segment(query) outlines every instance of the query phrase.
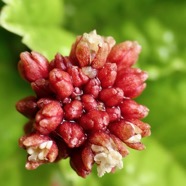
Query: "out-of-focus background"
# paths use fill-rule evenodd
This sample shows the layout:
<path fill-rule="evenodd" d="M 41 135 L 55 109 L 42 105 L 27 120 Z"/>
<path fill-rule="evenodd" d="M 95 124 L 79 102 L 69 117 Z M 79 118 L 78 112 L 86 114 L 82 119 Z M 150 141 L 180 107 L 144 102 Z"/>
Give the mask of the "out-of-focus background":
<path fill-rule="evenodd" d="M 0 9 L 1 13 L 0 18 L 0 76 L 0 185 L 5 186 L 29 186 L 33 185 L 44 186 L 101 186 L 105 185 L 118 186 L 184 186 L 186 182 L 186 64 L 186 0 L 180 0 L 100 0 L 20 0 L 4 0 L 4 2 L 0 1 Z M 25 170 L 24 165 L 27 153 L 18 147 L 18 138 L 23 134 L 22 127 L 26 120 L 23 116 L 16 112 L 15 107 L 16 101 L 31 94 L 30 86 L 24 81 L 20 77 L 17 70 L 17 63 L 19 59 L 19 53 L 30 49 L 39 51 L 51 59 L 57 51 L 67 55 L 70 47 L 76 35 L 91 31 L 95 28 L 99 34 L 107 36 L 111 35 L 119 42 L 126 40 L 136 40 L 141 44 L 143 49 L 137 65 L 144 70 L 148 71 L 149 77 L 147 88 L 138 100 L 142 104 L 147 105 L 150 109 L 149 116 L 144 120 L 152 126 L 152 136 L 143 140 L 146 146 L 146 150 L 141 152 L 131 151 L 130 155 L 124 159 L 124 168 L 118 171 L 114 174 L 107 174 L 102 178 L 98 178 L 95 171 L 85 179 L 79 178 L 71 169 L 67 160 L 55 165 L 45 165 L 40 167 L 34 171 L 29 171 Z"/>

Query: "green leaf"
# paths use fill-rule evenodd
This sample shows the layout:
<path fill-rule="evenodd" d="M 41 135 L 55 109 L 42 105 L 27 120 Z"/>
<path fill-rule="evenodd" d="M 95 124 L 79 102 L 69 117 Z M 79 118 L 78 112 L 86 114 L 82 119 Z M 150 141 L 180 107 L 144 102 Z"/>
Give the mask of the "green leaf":
<path fill-rule="evenodd" d="M 169 1 L 162 2 L 161 0 L 152 1 L 142 0 L 144 2 L 116 0 L 109 3 L 105 0 L 86 1 L 82 0 L 69 0 L 65 1 L 66 13 L 64 18 L 62 5 L 60 0 L 48 1 L 50 0 L 5 0 L 7 4 L 2 11 L 0 20 L 3 27 L 23 37 L 23 42 L 32 49 L 39 51 L 50 58 L 54 56 L 57 51 L 67 55 L 74 38 L 75 37 L 61 28 L 62 23 L 75 32 L 86 32 L 96 28 L 101 33 L 105 35 L 111 35 L 117 38 L 120 43 L 124 39 L 133 39 L 138 40 L 143 47 L 139 65 L 150 73 L 151 81 L 148 81 L 146 89 L 138 100 L 142 104 L 147 105 L 150 109 L 150 113 L 146 120 L 152 127 L 152 136 L 143 140 L 148 149 L 141 152 L 131 151 L 130 155 L 124 159 L 124 168 L 113 174 L 107 174 L 102 178 L 98 179 L 95 166 L 92 174 L 85 179 L 78 177 L 69 164 L 69 160 L 63 160 L 59 163 L 60 171 L 56 165 L 45 165 L 34 171 L 25 171 L 24 166 L 26 156 L 25 152 L 18 147 L 17 140 L 22 134 L 22 127 L 25 121 L 15 110 L 14 105 L 17 100 L 30 94 L 27 85 L 19 79 L 15 68 L 11 64 L 17 58 L 18 54 L 12 56 L 9 45 L 10 38 L 1 34 L 0 51 L 3 51 L 0 57 L 0 78 L 1 115 L 0 131 L 1 149 L 0 158 L 1 162 L 0 177 L 0 182 L 3 186 L 16 185 L 14 186 L 31 185 L 39 185 L 43 186 L 48 185 L 54 180 L 58 185 L 73 186 L 101 185 L 128 186 L 181 186 L 185 185 L 186 179 L 186 144 L 185 126 L 186 117 L 185 113 L 186 109 L 186 79 L 185 75 L 186 69 L 185 27 L 182 23 L 185 12 L 185 3 Z"/>
<path fill-rule="evenodd" d="M 182 167 L 186 170 L 186 161 L 185 157 L 186 149 L 185 147 L 186 137 L 185 133 L 186 129 L 185 120 L 186 122 L 186 117 L 185 113 L 186 109 L 186 99 L 185 95 L 186 89 L 186 78 L 185 73 L 176 72 L 167 78 L 162 78 L 157 81 L 149 81 L 148 86 L 143 95 L 139 100 L 142 103 L 146 105 L 150 108 L 150 113 L 146 120 L 151 124 L 152 128 L 153 135 L 169 152 L 169 153 L 173 155 L 177 162 L 179 162 Z M 156 101 L 153 100 L 156 99 Z"/>
<path fill-rule="evenodd" d="M 29 95 L 33 94 L 30 89 L 30 86 L 20 78 L 16 67 L 17 65 L 17 57 L 16 52 L 20 52 L 23 48 L 20 47 L 17 43 L 18 40 L 9 33 L 4 30 L 0 28 L 0 67 L 0 95 L 1 99 L 0 110 L 0 143 L 1 141 L 0 150 L 0 184 L 4 186 L 25 186 L 23 185 L 31 186 L 35 185 L 46 186 L 58 181 L 58 178 L 56 178 L 56 172 L 59 172 L 57 164 L 55 165 L 46 165 L 35 171 L 29 171 L 25 169 L 26 154 L 25 151 L 18 146 L 18 140 L 23 134 L 23 126 L 26 120 L 23 116 L 16 111 L 15 107 L 15 103 L 20 99 Z M 59 181 L 63 184 L 63 179 Z M 9 42 L 6 40 L 9 39 Z"/>
<path fill-rule="evenodd" d="M 32 50 L 36 50 L 51 59 L 58 51 L 64 55 L 68 55 L 71 45 L 74 40 L 74 36 L 70 33 L 64 30 L 61 26 L 63 18 L 63 4 L 61 0 L 39 0 L 41 1 L 35 0 L 3 0 L 6 4 L 2 10 L 0 18 L 0 24 L 5 28 L 10 31 L 23 37 L 22 42 L 28 46 Z"/>

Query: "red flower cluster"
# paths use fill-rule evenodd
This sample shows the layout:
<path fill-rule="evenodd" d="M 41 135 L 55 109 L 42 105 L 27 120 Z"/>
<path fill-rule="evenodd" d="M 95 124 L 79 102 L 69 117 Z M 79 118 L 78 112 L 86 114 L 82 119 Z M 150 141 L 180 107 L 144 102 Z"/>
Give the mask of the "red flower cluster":
<path fill-rule="evenodd" d="M 19 141 L 20 146 L 28 152 L 26 167 L 28 169 L 36 169 L 39 165 L 47 163 L 56 162 L 62 159 L 69 157 L 71 166 L 80 176 L 85 177 L 90 173 L 94 162 L 97 166 L 98 176 L 102 176 L 106 173 L 112 172 L 117 168 L 121 169 L 123 165 L 122 157 L 125 157 L 129 152 L 126 146 L 139 150 L 143 150 L 144 146 L 141 142 L 141 138 L 150 135 L 150 126 L 140 120 L 146 117 L 149 111 L 147 107 L 137 103 L 134 99 L 142 93 L 146 86 L 145 81 L 148 77 L 147 73 L 137 68 L 132 67 L 136 62 L 141 49 L 140 45 L 136 42 L 126 41 L 119 44 L 115 44 L 115 40 L 111 37 L 102 37 L 94 31 L 77 37 L 75 42 L 72 46 L 69 56 L 63 56 L 58 53 L 50 63 L 45 57 L 36 52 L 24 52 L 20 54 L 20 59 L 18 66 L 21 76 L 30 83 L 36 95 L 27 97 L 19 101 L 16 105 L 17 110 L 29 119 L 24 128 L 25 134 Z"/>

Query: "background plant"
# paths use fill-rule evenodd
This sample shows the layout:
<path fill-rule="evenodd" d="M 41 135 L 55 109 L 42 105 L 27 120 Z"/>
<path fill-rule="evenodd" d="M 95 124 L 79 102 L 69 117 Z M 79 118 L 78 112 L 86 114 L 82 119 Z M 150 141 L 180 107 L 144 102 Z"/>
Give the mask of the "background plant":
<path fill-rule="evenodd" d="M 186 44 L 185 32 L 186 26 L 184 22 L 186 19 L 186 2 L 181 0 L 174 1 L 172 0 L 134 0 L 130 1 L 120 0 L 96 0 L 92 1 L 80 0 L 4 0 L 4 2 L 0 2 L 1 9 L 0 30 L 0 97 L 0 109 L 1 113 L 0 126 L 0 137 L 1 141 L 0 152 L 1 169 L 0 170 L 0 184 L 5 186 L 16 185 L 14 186 L 27 185 L 61 185 L 65 186 L 74 185 L 112 185 L 117 186 L 121 185 L 140 186 L 167 186 L 184 185 L 186 180 L 186 137 L 185 133 L 186 129 L 186 99 L 185 95 L 186 89 Z M 19 59 L 19 53 L 25 50 L 37 50 L 51 59 L 57 51 L 67 55 L 75 35 L 90 31 L 94 29 L 101 35 L 112 35 L 119 42 L 126 40 L 136 40 L 142 45 L 143 49 L 138 64 L 143 70 L 147 70 L 150 76 L 147 88 L 138 101 L 150 108 L 150 113 L 146 120 L 152 127 L 152 136 L 144 141 L 148 149 L 142 152 L 132 152 L 131 155 L 124 159 L 124 167 L 122 171 L 118 171 L 112 175 L 106 175 L 100 179 L 94 173 L 84 180 L 75 175 L 66 161 L 60 163 L 55 165 L 45 165 L 34 171 L 26 171 L 24 167 L 25 153 L 18 147 L 17 140 L 22 133 L 22 126 L 25 120 L 21 115 L 17 113 L 14 106 L 16 101 L 28 94 L 32 94 L 27 84 L 21 80 L 17 71 L 17 63 Z"/>

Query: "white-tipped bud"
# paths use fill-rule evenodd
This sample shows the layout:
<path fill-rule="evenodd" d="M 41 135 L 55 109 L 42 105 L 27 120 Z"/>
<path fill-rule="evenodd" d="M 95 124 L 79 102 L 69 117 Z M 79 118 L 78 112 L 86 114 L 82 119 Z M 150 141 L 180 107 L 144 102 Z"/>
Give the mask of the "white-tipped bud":
<path fill-rule="evenodd" d="M 36 148 L 35 146 L 33 147 L 28 147 L 27 149 L 28 155 L 29 153 L 28 159 L 29 161 L 33 161 L 35 162 L 41 160 L 47 160 L 47 157 L 46 157 L 49 151 L 52 146 L 53 142 L 51 141 L 47 141 L 42 143 L 38 146 Z"/>
<path fill-rule="evenodd" d="M 96 162 L 97 166 L 98 176 L 101 177 L 106 173 L 110 173 L 114 168 L 119 168 L 119 169 L 123 168 L 123 166 L 122 155 L 111 146 L 111 144 L 107 147 L 105 147 L 96 145 L 92 145 L 91 148 L 94 153 L 95 153 L 94 160 Z"/>
<path fill-rule="evenodd" d="M 130 138 L 126 140 L 126 142 L 131 143 L 136 143 L 141 142 L 142 135 L 141 137 L 142 130 L 137 126 L 130 122 L 126 122 L 131 125 L 134 131 L 135 135 L 131 136 Z"/>

